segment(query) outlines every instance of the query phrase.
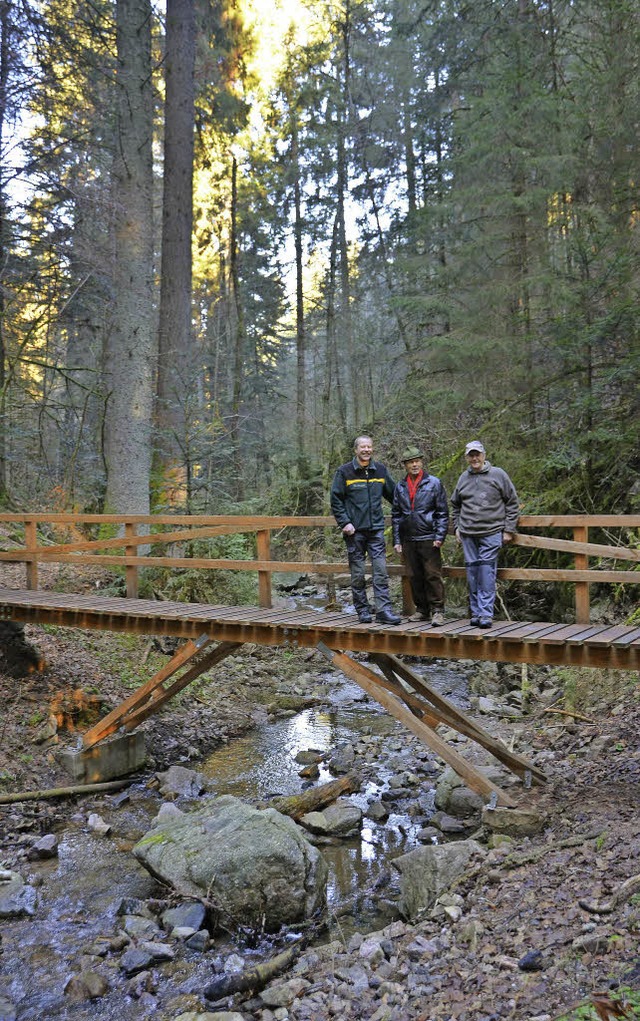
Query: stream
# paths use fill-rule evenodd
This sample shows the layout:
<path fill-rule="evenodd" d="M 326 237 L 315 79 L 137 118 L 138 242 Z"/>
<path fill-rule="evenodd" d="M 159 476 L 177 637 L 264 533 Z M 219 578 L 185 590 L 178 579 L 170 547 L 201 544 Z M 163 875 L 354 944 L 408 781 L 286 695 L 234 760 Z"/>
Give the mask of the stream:
<path fill-rule="evenodd" d="M 38 887 L 38 905 L 34 917 L 3 920 L 0 965 L 0 1021 L 42 1021 L 46 1018 L 122 1021 L 151 1018 L 168 1020 L 193 1007 L 193 999 L 212 978 L 212 966 L 232 953 L 244 955 L 268 952 L 266 947 L 251 950 L 217 938 L 209 951 L 200 954 L 181 945 L 173 960 L 162 964 L 145 988 L 122 975 L 118 955 L 108 952 L 109 942 L 119 931 L 118 907 L 123 898 L 148 899 L 165 895 L 129 851 L 151 824 L 160 806 L 158 794 L 139 781 L 123 796 L 105 797 L 79 809 L 59 836 L 58 858 L 23 866 L 22 874 Z M 398 771 L 424 763 L 426 776 L 431 754 L 352 682 L 327 674 L 322 704 L 270 721 L 222 747 L 194 768 L 205 775 L 210 795 L 230 794 L 254 802 L 302 791 L 304 784 L 295 754 L 312 749 L 324 754 L 343 744 L 353 745 L 368 765 L 360 792 L 349 797 L 364 810 L 387 791 Z M 398 916 L 394 904 L 392 858 L 418 845 L 417 833 L 433 810 L 433 783 L 420 784 L 419 812 L 409 800 L 407 811 L 393 812 L 381 823 L 365 817 L 358 838 L 320 843 L 319 847 L 329 866 L 328 905 L 331 922 L 322 940 L 378 929 Z M 440 662 L 429 667 L 429 682 L 462 707 L 466 706 L 466 676 Z M 65 987 L 85 967 L 106 976 L 111 991 L 97 999 L 75 1002 Z M 87 814 L 96 810 L 112 828 L 108 837 L 97 835 L 87 827 Z M 336 779 L 323 762 L 316 783 Z"/>

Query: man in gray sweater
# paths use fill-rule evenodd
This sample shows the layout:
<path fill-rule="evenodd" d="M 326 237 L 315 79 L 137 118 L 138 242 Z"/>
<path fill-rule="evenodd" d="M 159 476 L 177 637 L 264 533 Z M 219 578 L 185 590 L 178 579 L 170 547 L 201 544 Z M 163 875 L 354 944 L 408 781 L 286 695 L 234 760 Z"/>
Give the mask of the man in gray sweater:
<path fill-rule="evenodd" d="M 484 445 L 475 439 L 467 444 L 465 450 L 468 466 L 459 479 L 451 498 L 455 534 L 463 548 L 469 591 L 471 624 L 481 628 L 492 627 L 496 588 L 498 554 L 502 545 L 512 541 L 519 517 L 519 503 L 515 488 L 507 473 L 502 469 L 494 466 L 487 460 Z"/>

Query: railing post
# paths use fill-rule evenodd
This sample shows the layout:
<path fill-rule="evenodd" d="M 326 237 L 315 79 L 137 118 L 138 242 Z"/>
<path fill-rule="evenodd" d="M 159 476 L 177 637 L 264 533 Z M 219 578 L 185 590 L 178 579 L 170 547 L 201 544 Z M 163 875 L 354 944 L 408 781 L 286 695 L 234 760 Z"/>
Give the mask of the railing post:
<path fill-rule="evenodd" d="M 34 558 L 26 561 L 26 580 L 27 590 L 38 590 L 38 561 Z M 35 550 L 37 546 L 37 524 L 35 520 L 25 519 L 25 546 L 26 550 Z"/>
<path fill-rule="evenodd" d="M 258 575 L 259 597 L 259 606 L 267 608 L 272 608 L 271 571 L 258 570 Z M 257 531 L 257 556 L 259 561 L 267 561 L 271 559 L 270 544 L 270 529 L 261 529 Z"/>
<path fill-rule="evenodd" d="M 575 599 L 576 623 L 589 623 L 590 617 L 590 599 L 589 582 L 575 582 Z M 574 541 L 588 543 L 588 535 L 589 531 L 588 526 L 577 526 L 573 528 L 573 535 Z M 589 566 L 589 559 L 587 554 L 579 554 L 577 552 L 574 556 L 574 566 L 576 570 L 587 570 Z"/>
<path fill-rule="evenodd" d="M 126 585 L 126 597 L 133 599 L 138 598 L 138 569 L 136 565 L 126 565 L 125 569 Z M 136 535 L 136 527 L 134 523 L 130 522 L 125 522 L 125 539 Z M 135 545 L 125 545 L 125 556 L 136 556 L 139 548 Z"/>

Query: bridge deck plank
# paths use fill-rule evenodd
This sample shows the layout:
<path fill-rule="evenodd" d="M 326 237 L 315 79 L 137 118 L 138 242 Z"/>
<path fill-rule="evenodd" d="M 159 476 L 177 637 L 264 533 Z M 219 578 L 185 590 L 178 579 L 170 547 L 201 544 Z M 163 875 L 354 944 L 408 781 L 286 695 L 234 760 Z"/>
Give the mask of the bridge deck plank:
<path fill-rule="evenodd" d="M 629 629 L 627 634 L 616 639 L 612 643 L 613 646 L 618 647 L 627 647 L 630 645 L 640 643 L 640 628 Z"/>
<path fill-rule="evenodd" d="M 307 645 L 322 639 L 335 648 L 366 652 L 377 652 L 450 658 L 505 659 L 516 662 L 563 663 L 635 668 L 640 652 L 640 628 L 621 625 L 561 624 L 550 622 L 496 621 L 491 629 L 483 630 L 471 625 L 468 618 L 450 618 L 442 627 L 432 627 L 428 621 L 412 622 L 404 620 L 398 625 L 360 624 L 355 614 L 341 611 L 274 609 L 246 606 L 211 605 L 93 595 L 61 593 L 0 588 L 0 612 L 6 617 L 37 623 L 41 621 L 67 626 L 193 637 L 204 631 L 216 640 L 247 641 L 276 645 L 292 641 Z"/>

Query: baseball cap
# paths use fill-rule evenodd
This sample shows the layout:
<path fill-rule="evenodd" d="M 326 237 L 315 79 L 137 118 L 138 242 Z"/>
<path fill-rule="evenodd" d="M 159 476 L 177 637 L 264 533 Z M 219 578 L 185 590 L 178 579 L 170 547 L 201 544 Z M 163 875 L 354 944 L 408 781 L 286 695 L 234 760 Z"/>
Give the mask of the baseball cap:
<path fill-rule="evenodd" d="M 475 440 L 468 443 L 465 448 L 465 455 L 469 454 L 472 451 L 477 451 L 481 453 L 486 453 L 485 449 L 482 443 L 477 440 Z"/>

